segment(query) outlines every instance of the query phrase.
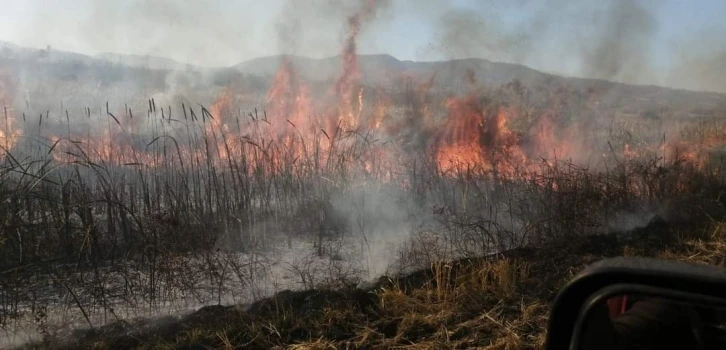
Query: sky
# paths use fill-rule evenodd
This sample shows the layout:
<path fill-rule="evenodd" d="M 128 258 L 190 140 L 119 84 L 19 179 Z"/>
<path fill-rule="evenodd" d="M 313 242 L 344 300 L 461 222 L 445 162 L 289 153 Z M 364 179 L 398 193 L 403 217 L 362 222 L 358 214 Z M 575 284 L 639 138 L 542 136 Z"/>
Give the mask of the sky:
<path fill-rule="evenodd" d="M 564 75 L 603 78 L 634 83 L 679 86 L 709 90 L 726 89 L 720 55 L 726 58 L 726 1 L 719 0 L 403 0 L 378 0 L 372 15 L 363 22 L 358 40 L 358 53 L 386 53 L 403 60 L 425 61 L 467 57 L 477 57 L 522 64 L 541 70 Z M 360 9 L 364 0 L 115 0 L 0 0 L 0 40 L 30 47 L 47 47 L 89 54 L 112 52 L 160 56 L 203 66 L 226 66 L 257 57 L 286 53 L 317 57 L 339 55 L 346 33 L 346 18 Z M 709 64 L 695 73 L 692 66 Z"/>

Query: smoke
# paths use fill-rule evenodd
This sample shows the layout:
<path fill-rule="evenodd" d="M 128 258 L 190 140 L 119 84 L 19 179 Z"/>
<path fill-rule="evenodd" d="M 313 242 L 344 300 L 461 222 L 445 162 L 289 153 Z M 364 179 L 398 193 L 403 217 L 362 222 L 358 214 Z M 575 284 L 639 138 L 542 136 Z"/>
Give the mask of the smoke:
<path fill-rule="evenodd" d="M 270 7 L 256 2 L 241 4 L 215 0 L 190 3 L 171 0 L 148 1 L 138 0 L 121 2 L 109 1 L 73 0 L 72 3 L 45 3 L 28 1 L 11 24 L 13 41 L 25 46 L 45 47 L 49 45 L 63 49 L 93 55 L 98 53 L 111 52 L 168 57 L 179 61 L 208 66 L 226 66 L 237 62 L 242 59 L 260 55 L 261 35 L 252 35 L 258 30 L 263 34 L 268 28 L 254 28 L 249 25 L 265 21 L 263 8 Z M 268 54 L 275 53 L 271 49 Z"/>
<path fill-rule="evenodd" d="M 603 2 L 568 0 L 534 1 L 530 0 L 454 2 L 439 0 L 370 1 L 370 16 L 363 21 L 361 36 L 357 42 L 357 53 L 390 53 L 399 58 L 424 60 L 475 57 L 522 64 L 549 72 L 641 84 L 667 84 L 672 86 L 700 90 L 724 91 L 721 75 L 723 31 L 716 27 L 704 30 L 707 34 L 682 31 L 684 37 L 674 41 L 666 29 L 678 23 L 659 15 L 661 9 L 674 6 L 647 0 L 618 0 Z M 290 54 L 320 58 L 341 54 L 341 45 L 347 37 L 347 18 L 363 8 L 366 0 L 314 0 L 303 2 L 288 0 L 264 2 L 234 3 L 218 0 L 190 3 L 171 0 L 117 2 L 107 1 L 73 0 L 70 4 L 32 2 L 3 6 L 15 20 L 0 24 L 1 39 L 27 46 L 56 48 L 90 54 L 115 52 L 166 57 L 203 66 L 229 66 L 256 57 L 280 54 Z M 692 53 L 691 47 L 698 41 L 706 43 Z M 664 59 L 665 52 L 672 57 Z"/>
<path fill-rule="evenodd" d="M 303 6 L 298 2 L 288 1 L 283 7 L 280 12 L 275 27 L 276 28 L 279 50 L 281 54 L 289 54 L 297 51 L 298 47 L 297 45 L 303 27 L 301 17 L 296 16 L 308 6 Z"/>
<path fill-rule="evenodd" d="M 655 33 L 656 25 L 653 15 L 634 0 L 619 0 L 607 2 L 611 5 L 603 14 L 595 17 L 593 25 L 596 29 L 595 33 L 583 43 L 582 62 L 582 72 L 584 76 L 603 79 L 609 79 L 632 83 L 641 83 L 653 81 L 653 73 L 648 69 L 652 61 L 649 56 L 651 51 L 651 42 Z"/>
<path fill-rule="evenodd" d="M 674 58 L 674 62 L 665 79 L 666 84 L 694 90 L 701 90 L 726 93 L 726 42 L 723 38 L 723 34 L 716 31 L 700 33 L 699 40 L 692 40 L 688 37 L 679 39 L 674 42 L 671 54 Z"/>
<path fill-rule="evenodd" d="M 313 57 L 327 56 L 340 52 L 341 44 L 347 34 L 347 17 L 360 17 L 361 23 L 366 24 L 373 22 L 375 27 L 385 27 L 386 23 L 393 19 L 391 0 L 346 0 L 342 1 L 330 0 L 314 0 L 303 2 L 291 0 L 286 0 L 282 4 L 274 22 L 278 52 L 282 54 L 294 54 Z"/>
<path fill-rule="evenodd" d="M 444 56 L 450 58 L 465 58 L 484 57 L 497 61 L 507 61 L 519 56 L 519 52 L 523 51 L 528 42 L 526 37 L 527 33 L 512 33 L 501 29 L 502 25 L 494 18 L 487 18 L 479 12 L 475 12 L 468 9 L 452 9 L 445 13 L 438 19 L 440 30 L 436 32 L 436 40 L 441 46 L 436 49 L 443 51 Z"/>
<path fill-rule="evenodd" d="M 652 43 L 657 27 L 652 8 L 646 9 L 634 0 L 621 0 L 605 2 L 601 5 L 572 0 L 553 0 L 544 4 L 527 0 L 522 0 L 506 5 L 480 2 L 472 8 L 440 4 L 426 9 L 442 13 L 435 21 L 434 36 L 438 46 L 433 50 L 443 58 L 462 58 L 483 57 L 491 60 L 524 64 L 539 69 L 592 78 L 609 79 L 632 83 L 654 82 L 655 74 L 649 69 L 652 61 L 650 55 Z M 517 21 L 509 18 L 516 7 L 525 9 Z"/>
<path fill-rule="evenodd" d="M 431 211 L 427 209 L 426 203 L 419 203 L 411 200 L 405 192 L 399 187 L 388 184 L 373 183 L 363 187 L 358 187 L 346 192 L 333 193 L 330 200 L 332 205 L 344 219 L 349 232 L 361 246 L 360 265 L 366 268 L 368 278 L 375 278 L 381 276 L 397 263 L 397 253 L 410 239 L 411 233 L 423 226 L 432 224 L 433 220 Z"/>

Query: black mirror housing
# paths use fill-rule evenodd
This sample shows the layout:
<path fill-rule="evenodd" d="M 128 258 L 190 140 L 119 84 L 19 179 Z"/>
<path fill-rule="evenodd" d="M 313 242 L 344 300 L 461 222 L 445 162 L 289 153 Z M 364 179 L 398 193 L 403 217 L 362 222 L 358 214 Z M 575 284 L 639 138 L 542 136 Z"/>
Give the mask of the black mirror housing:
<path fill-rule="evenodd" d="M 619 286 L 630 286 L 632 292 L 640 290 L 645 292 L 656 290 L 675 296 L 722 302 L 726 306 L 726 271 L 715 267 L 648 258 L 631 258 L 619 257 L 601 261 L 586 268 L 564 287 L 558 294 L 552 307 L 548 324 L 546 349 L 571 349 L 577 336 L 578 322 L 596 297 L 609 289 Z"/>

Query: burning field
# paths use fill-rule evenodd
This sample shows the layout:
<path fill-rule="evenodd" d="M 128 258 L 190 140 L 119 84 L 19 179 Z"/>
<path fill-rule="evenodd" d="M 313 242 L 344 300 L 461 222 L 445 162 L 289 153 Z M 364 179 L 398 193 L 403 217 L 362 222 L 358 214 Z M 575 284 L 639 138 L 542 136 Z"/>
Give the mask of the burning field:
<path fill-rule="evenodd" d="M 199 102 L 154 90 L 150 98 L 97 102 L 91 106 L 28 102 L 11 71 L 0 71 L 0 209 L 0 322 L 3 347 L 33 342 L 47 346 L 78 336 L 92 347 L 106 331 L 127 345 L 161 344 L 142 331 L 150 325 L 165 330 L 163 344 L 200 344 L 217 347 L 252 346 L 262 348 L 305 342 L 312 348 L 325 346 L 386 347 L 429 341 L 426 346 L 540 346 L 548 299 L 572 269 L 597 256 L 633 254 L 681 257 L 696 245 L 705 256 L 721 249 L 725 180 L 722 168 L 726 133 L 722 110 L 688 111 L 613 103 L 616 87 L 601 81 L 534 83 L 512 79 L 500 84 L 479 76 L 471 61 L 458 61 L 454 85 L 438 71 L 373 71 L 356 52 L 356 37 L 374 10 L 372 1 L 347 18 L 347 30 L 335 78 L 323 81 L 305 79 L 293 56 L 281 56 L 276 72 L 259 92 L 240 80 L 196 94 Z M 196 314 L 231 321 L 220 330 L 203 328 L 200 322 L 180 325 L 175 317 L 211 304 Z M 309 311 L 317 322 L 344 322 L 340 329 L 300 325 L 302 315 Z M 422 276 L 426 278 L 411 292 L 403 276 Z M 231 305 L 250 307 L 241 322 Z M 387 84 L 372 84 L 368 74 L 385 75 Z M 454 300 L 464 300 L 487 311 L 468 310 Z M 462 316 L 444 312 L 453 302 Z M 138 321 L 163 314 L 172 318 Z M 92 330 L 79 336 L 77 328 Z"/>

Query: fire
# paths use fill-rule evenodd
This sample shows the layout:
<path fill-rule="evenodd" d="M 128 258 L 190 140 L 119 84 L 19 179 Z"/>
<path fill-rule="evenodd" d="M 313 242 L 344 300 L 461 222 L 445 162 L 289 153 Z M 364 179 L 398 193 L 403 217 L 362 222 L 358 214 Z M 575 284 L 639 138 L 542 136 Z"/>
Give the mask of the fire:
<path fill-rule="evenodd" d="M 275 140 L 282 147 L 280 156 L 290 159 L 302 159 L 306 154 L 306 150 L 314 146 L 314 136 L 317 124 L 314 119 L 315 112 L 313 106 L 309 87 L 301 81 L 291 62 L 285 58 L 275 76 L 272 84 L 267 94 L 267 107 L 269 137 Z"/>
<path fill-rule="evenodd" d="M 565 144 L 555 136 L 556 131 L 557 131 L 553 122 L 548 114 L 541 117 L 535 131 L 535 149 L 540 151 L 542 156 L 547 159 L 556 159 L 568 155 L 570 150 L 567 144 Z"/>
<path fill-rule="evenodd" d="M 380 130 L 385 120 L 389 114 L 389 110 L 391 107 L 392 103 L 388 94 L 383 91 L 379 89 L 375 95 L 376 100 L 374 104 L 373 110 L 371 113 L 368 125 L 369 128 L 373 130 Z M 360 97 L 360 101 L 361 107 L 363 104 L 363 95 L 361 92 Z"/>
<path fill-rule="evenodd" d="M 436 160 L 440 169 L 445 172 L 455 171 L 462 168 L 469 168 L 478 167 L 483 171 L 495 170 L 505 173 L 513 173 L 517 166 L 526 162 L 526 156 L 521 147 L 520 136 L 509 129 L 508 121 L 512 112 L 503 107 L 493 108 L 483 105 L 477 93 L 461 98 L 449 98 L 445 104 L 448 110 L 448 118 L 436 141 Z"/>
<path fill-rule="evenodd" d="M 128 134 L 120 132 L 111 132 L 105 130 L 101 137 L 75 138 L 74 139 L 62 138 L 55 135 L 49 137 L 53 151 L 50 155 L 55 161 L 68 164 L 77 163 L 87 164 L 89 162 L 96 164 L 103 164 L 121 166 L 143 166 L 151 168 L 160 167 L 163 163 L 165 158 L 163 154 L 157 154 L 148 150 L 140 150 L 132 141 Z"/>
<path fill-rule="evenodd" d="M 482 145 L 485 117 L 475 94 L 462 99 L 449 99 L 446 103 L 449 113 L 448 118 L 437 141 L 436 161 L 440 169 L 444 171 L 450 171 L 462 166 L 469 167 L 485 163 L 486 157 Z"/>
<path fill-rule="evenodd" d="M 370 19 L 376 2 L 368 0 L 360 10 L 348 18 L 348 33 L 342 54 L 342 71 L 331 88 L 329 97 L 314 103 L 310 87 L 300 79 L 291 61 L 284 57 L 267 92 L 267 101 L 263 119 L 255 119 L 246 127 L 243 137 L 258 137 L 270 142 L 263 153 L 273 164 L 273 170 L 281 165 L 283 159 L 295 162 L 308 156 L 311 150 L 322 151 L 316 158 L 317 165 L 325 166 L 328 161 L 325 156 L 334 142 L 340 142 L 341 132 L 356 131 L 360 126 L 365 104 L 364 90 L 360 81 L 361 76 L 356 51 L 356 38 L 360 32 L 363 21 Z M 249 148 L 243 144 L 237 143 L 230 147 L 228 134 L 232 131 L 225 121 L 230 117 L 233 95 L 231 89 L 225 89 L 210 107 L 210 113 L 217 118 L 206 127 L 207 134 L 212 135 L 222 134 L 221 140 L 216 139 L 217 156 L 223 159 L 231 157 L 255 157 L 260 156 L 259 144 Z M 379 117 L 373 116 L 373 123 L 380 126 Z M 379 111 L 377 115 L 385 115 L 385 112 Z"/>
<path fill-rule="evenodd" d="M 630 144 L 625 144 L 623 148 L 623 155 L 624 155 L 626 159 L 636 159 L 638 155 L 638 154 L 635 150 L 631 149 L 631 148 Z"/>
<path fill-rule="evenodd" d="M 212 116 L 211 120 L 209 121 L 212 126 L 217 127 L 228 127 L 226 120 L 231 116 L 233 99 L 233 92 L 228 88 L 224 88 L 219 96 L 212 104 L 209 109 L 209 111 Z"/>
<path fill-rule="evenodd" d="M 288 59 L 284 59 L 277 71 L 267 92 L 266 99 L 266 109 L 262 115 L 250 115 L 242 121 L 233 117 L 232 106 L 239 97 L 229 88 L 224 89 L 210 107 L 208 112 L 214 117 L 204 127 L 206 142 L 211 144 L 209 157 L 220 160 L 223 164 L 233 158 L 239 160 L 246 159 L 261 160 L 270 164 L 264 171 L 273 172 L 288 161 L 304 158 L 308 149 L 314 149 L 316 145 L 320 146 L 317 133 L 322 127 L 315 119 L 315 112 L 309 86 L 300 79 L 292 64 Z M 232 122 L 236 122 L 237 128 L 233 127 Z"/>
<path fill-rule="evenodd" d="M 549 167 L 558 160 L 572 160 L 582 163 L 589 147 L 587 137 L 581 133 L 586 127 L 575 122 L 566 127 L 557 117 L 561 109 L 559 100 L 550 106 L 531 111 L 515 103 L 493 103 L 483 97 L 490 95 L 478 84 L 474 70 L 461 77 L 471 93 L 461 96 L 441 97 L 440 90 L 430 94 L 436 78 L 435 74 L 425 81 L 414 81 L 414 77 L 404 75 L 406 87 L 403 105 L 392 91 L 364 86 L 357 54 L 356 41 L 366 20 L 372 18 L 375 2 L 370 0 L 347 19 L 347 33 L 340 58 L 342 68 L 336 79 L 321 93 L 301 78 L 290 59 L 283 58 L 266 93 L 264 111 L 247 116 L 234 110 L 234 106 L 246 95 L 229 87 L 222 90 L 210 106 L 207 114 L 198 115 L 203 142 L 179 144 L 178 156 L 180 160 L 224 166 L 234 161 L 255 161 L 265 174 L 275 173 L 288 166 L 295 175 L 308 170 L 336 166 L 360 169 L 365 175 L 392 180 L 396 164 L 402 164 L 417 156 L 410 151 L 430 155 L 442 174 L 455 175 L 461 171 L 495 174 L 500 178 L 510 179 L 539 174 L 543 159 Z M 92 160 L 120 163 L 143 163 L 149 166 L 159 166 L 166 160 L 155 150 L 138 151 L 124 132 L 108 132 L 100 139 L 80 140 L 95 150 Z M 676 141 L 663 144 L 659 153 L 670 156 L 675 154 L 701 164 L 704 158 L 703 149 L 725 143 L 726 137 L 714 136 L 697 145 Z M 613 146 L 613 152 L 628 160 L 646 155 L 640 145 L 626 143 Z M 6 130 L 0 132 L 0 142 L 13 144 Z M 335 153 L 349 146 L 352 153 L 340 156 Z M 13 129 L 12 118 L 8 118 L 8 130 Z M 402 146 L 394 141 L 402 139 L 408 144 Z M 376 142 L 382 139 L 390 143 L 384 146 Z M 354 142 L 362 139 L 364 146 L 356 146 Z M 59 156 L 58 161 L 70 161 L 63 156 Z"/>
<path fill-rule="evenodd" d="M 0 123 L 0 144 L 5 150 L 2 154 L 11 150 L 21 136 L 22 134 L 21 130 L 17 127 L 16 118 L 14 111 L 12 94 L 14 90 L 14 87 L 9 75 L 3 72 L 0 72 L 0 105 L 3 119 Z"/>
<path fill-rule="evenodd" d="M 5 152 L 1 152 L 4 153 L 10 151 L 17 142 L 22 134 L 21 130 L 16 126 L 16 122 L 14 113 L 12 108 L 3 107 L 2 126 L 0 130 L 0 145 L 4 148 Z M 4 102 L 4 99 L 0 95 L 0 103 Z"/>
<path fill-rule="evenodd" d="M 338 123 L 346 130 L 354 130 L 358 128 L 360 115 L 363 107 L 362 98 L 363 91 L 360 85 L 360 80 L 361 74 L 357 57 L 356 41 L 361 29 L 362 21 L 369 19 L 373 13 L 375 6 L 375 0 L 367 0 L 360 10 L 347 18 L 348 32 L 341 57 L 343 66 L 343 71 L 337 80 L 334 86 L 334 92 L 339 101 L 339 106 L 337 111 Z M 357 109 L 353 104 L 354 95 L 357 99 L 358 104 Z"/>
<path fill-rule="evenodd" d="M 268 110 L 271 120 L 268 121 L 279 130 L 286 130 L 285 124 L 289 124 L 294 128 L 298 128 L 302 132 L 308 132 L 314 125 L 310 124 L 314 113 L 310 94 L 309 87 L 300 80 L 290 60 L 284 59 L 274 78 L 267 95 Z"/>

